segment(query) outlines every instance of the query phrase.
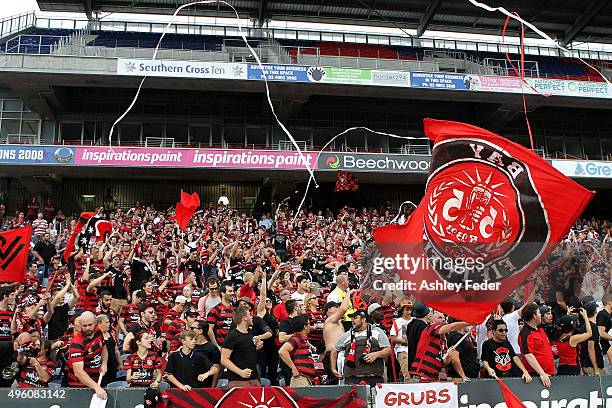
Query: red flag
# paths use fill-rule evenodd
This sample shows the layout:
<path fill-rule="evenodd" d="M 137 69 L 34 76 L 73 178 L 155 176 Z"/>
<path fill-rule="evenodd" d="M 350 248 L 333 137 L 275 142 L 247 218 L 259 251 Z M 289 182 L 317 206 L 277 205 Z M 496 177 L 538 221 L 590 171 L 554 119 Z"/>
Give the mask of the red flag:
<path fill-rule="evenodd" d="M 65 249 L 64 252 L 64 260 L 67 261 L 71 254 L 75 249 L 75 242 L 78 236 L 82 231 L 88 222 L 90 218 L 97 214 L 93 212 L 82 212 L 80 215 L 78 222 L 77 222 Z"/>
<path fill-rule="evenodd" d="M 536 154 L 521 146 L 487 130 L 463 123 L 425 119 L 425 134 L 435 142 L 432 153 L 431 166 L 424 198 L 406 223 L 400 226 L 394 225 L 379 228 L 374 232 L 375 242 L 384 256 L 393 258 L 403 254 L 420 262 L 413 267 L 395 268 L 404 281 L 414 283 L 408 290 L 417 298 L 435 309 L 459 319 L 476 324 L 482 322 L 494 308 L 528 277 L 565 235 L 587 205 L 594 194 L 563 175 Z"/>
<path fill-rule="evenodd" d="M 526 408 L 522 401 L 515 395 L 505 383 L 499 379 L 497 380 L 502 390 L 502 392 L 507 408 Z"/>
<path fill-rule="evenodd" d="M 181 200 L 176 206 L 176 214 L 175 218 L 181 229 L 185 231 L 189 223 L 189 222 L 195 211 L 200 205 L 200 199 L 197 192 L 190 194 L 181 191 Z"/>
<path fill-rule="evenodd" d="M 162 406 L 166 408 L 209 408 L 266 407 L 301 408 L 363 408 L 367 406 L 366 402 L 358 396 L 355 388 L 338 398 L 322 398 L 303 396 L 295 389 L 270 386 L 268 387 L 224 389 L 220 388 L 202 389 L 193 389 L 189 392 L 172 389 L 167 391 L 168 400 Z"/>
<path fill-rule="evenodd" d="M 5 282 L 23 282 L 25 279 L 25 274 L 27 266 L 28 255 L 30 248 L 30 244 L 32 233 L 32 226 L 16 229 L 0 233 L 0 281 Z"/>

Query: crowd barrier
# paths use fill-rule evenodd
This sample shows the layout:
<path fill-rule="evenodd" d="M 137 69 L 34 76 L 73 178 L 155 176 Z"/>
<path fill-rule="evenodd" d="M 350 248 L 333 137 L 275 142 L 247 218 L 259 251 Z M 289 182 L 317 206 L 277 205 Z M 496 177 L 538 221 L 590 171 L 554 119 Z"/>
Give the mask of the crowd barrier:
<path fill-rule="evenodd" d="M 507 408 L 499 384 L 494 380 L 475 380 L 456 385 L 452 383 L 406 384 L 384 384 L 377 387 L 356 386 L 352 398 L 359 398 L 370 408 Z M 189 393 L 173 390 L 174 396 L 181 399 L 181 404 L 170 404 L 169 407 L 198 407 L 223 408 L 246 407 L 269 408 L 273 407 L 296 408 L 319 406 L 316 399 L 339 400 L 346 398 L 336 406 L 345 406 L 347 394 L 354 390 L 352 386 L 315 386 L 282 390 L 274 387 L 225 390 L 221 389 L 195 390 Z M 612 408 L 612 376 L 582 376 L 578 377 L 553 377 L 551 388 L 544 387 L 538 377 L 534 377 L 533 382 L 527 385 L 521 379 L 509 379 L 503 381 L 523 402 L 527 408 Z M 0 393 L 0 408 L 88 408 L 93 393 L 86 389 L 33 389 L 1 388 Z M 143 408 L 143 389 L 108 389 L 108 401 L 105 408 Z"/>

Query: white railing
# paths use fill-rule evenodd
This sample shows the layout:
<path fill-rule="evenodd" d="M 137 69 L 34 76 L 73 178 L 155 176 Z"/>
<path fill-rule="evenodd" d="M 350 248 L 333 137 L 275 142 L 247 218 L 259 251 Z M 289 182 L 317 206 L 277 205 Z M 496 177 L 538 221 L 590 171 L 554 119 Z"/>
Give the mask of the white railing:
<path fill-rule="evenodd" d="M 485 58 L 482 62 L 483 65 L 490 68 L 496 75 L 505 76 L 514 75 L 514 70 L 512 64 L 518 70 L 520 70 L 521 64 L 520 60 L 511 60 L 492 58 Z M 525 71 L 525 76 L 534 77 L 540 77 L 539 65 L 537 61 L 524 61 Z"/>
<path fill-rule="evenodd" d="M 429 144 L 425 145 L 416 145 L 406 144 L 408 145 L 403 145 L 400 149 L 400 154 L 409 155 L 422 155 L 431 156 L 431 147 Z"/>
<path fill-rule="evenodd" d="M 146 137 L 145 142 L 145 147 L 161 147 L 174 148 L 175 146 L 175 142 L 174 138 L 162 137 Z"/>
<path fill-rule="evenodd" d="M 13 34 L 24 30 L 30 27 L 34 27 L 36 23 L 36 17 L 34 12 L 25 13 L 8 17 L 4 19 L 0 20 L 0 38 L 3 38 Z"/>
<path fill-rule="evenodd" d="M 39 136 L 32 134 L 7 134 L 6 138 L 0 139 L 0 143 L 5 144 L 13 144 L 11 143 L 20 144 L 39 144 Z"/>
<path fill-rule="evenodd" d="M 291 141 L 287 140 L 280 140 L 278 143 L 278 150 L 291 151 L 296 151 L 295 147 Z M 299 146 L 300 150 L 307 150 L 307 142 L 305 141 L 296 141 L 296 144 Z"/>

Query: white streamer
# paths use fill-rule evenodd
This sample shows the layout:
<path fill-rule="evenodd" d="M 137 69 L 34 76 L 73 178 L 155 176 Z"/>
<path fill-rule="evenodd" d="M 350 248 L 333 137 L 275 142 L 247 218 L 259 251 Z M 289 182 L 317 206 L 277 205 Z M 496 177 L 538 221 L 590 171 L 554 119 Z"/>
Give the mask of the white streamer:
<path fill-rule="evenodd" d="M 396 138 L 408 140 L 425 140 L 429 141 L 429 139 L 421 137 L 401 136 L 389 133 L 371 130 L 370 128 L 358 126 L 360 127 L 352 127 L 347 129 L 336 135 L 325 144 L 318 153 L 315 161 L 318 162 L 318 160 L 323 151 L 337 138 L 353 130 L 359 130 L 357 129 L 365 130 L 371 132 L 375 134 Z M 292 220 L 292 224 L 294 224 L 296 220 L 306 198 L 310 187 L 311 181 L 314 181 L 314 175 L 311 173 L 302 199 L 296 211 Z M 319 188 L 315 181 L 315 188 Z"/>
<path fill-rule="evenodd" d="M 552 45 L 570 54 L 572 54 L 570 50 L 562 46 L 555 40 L 532 24 L 506 10 L 504 7 L 492 7 L 480 2 L 473 0 L 468 0 L 471 4 L 478 7 L 490 12 L 494 12 L 498 11 L 513 19 L 518 21 L 526 26 L 530 28 L 539 35 L 546 40 Z M 609 84 L 611 83 L 600 71 L 590 64 L 588 63 L 578 56 L 579 57 L 575 57 L 594 70 Z"/>
<path fill-rule="evenodd" d="M 411 201 L 407 200 L 407 201 L 402 202 L 399 207 L 397 215 L 388 223 L 390 224 L 394 224 L 399 218 L 402 214 L 402 209 L 404 205 L 404 204 L 408 204 L 412 205 L 416 210 L 417 207 L 418 206 Z"/>
<path fill-rule="evenodd" d="M 235 15 L 238 26 L 239 35 L 245 43 L 251 54 L 255 59 L 262 72 L 262 76 L 265 84 L 267 100 L 275 120 L 287 136 L 297 150 L 299 156 L 309 173 L 311 178 L 314 179 L 314 173 L 310 165 L 303 154 L 292 134 L 281 121 L 278 117 L 275 110 L 271 99 L 267 76 L 263 65 L 259 57 L 252 48 L 248 42 L 242 28 L 239 15 L 236 9 L 230 4 L 222 0 L 200 0 L 185 4 L 177 8 L 164 29 L 160 38 L 155 48 L 151 61 L 155 61 L 159 48 L 164 37 L 171 26 L 174 19 L 183 8 L 200 4 L 222 3 L 231 8 Z M 115 127 L 131 110 L 137 101 L 144 83 L 148 76 L 147 73 L 142 79 L 139 85 L 134 99 L 126 110 L 113 124 L 109 133 L 109 144 L 112 149 L 112 135 Z"/>

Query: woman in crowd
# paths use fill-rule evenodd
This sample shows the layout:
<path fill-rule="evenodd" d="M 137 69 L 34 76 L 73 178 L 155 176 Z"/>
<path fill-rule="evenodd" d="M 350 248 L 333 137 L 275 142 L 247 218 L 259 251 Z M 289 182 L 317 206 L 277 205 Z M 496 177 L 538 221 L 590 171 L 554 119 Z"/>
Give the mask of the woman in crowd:
<path fill-rule="evenodd" d="M 581 307 L 579 313 L 585 323 L 586 332 L 582 333 L 576 334 L 576 319 L 571 315 L 567 315 L 562 317 L 559 322 L 559 329 L 555 340 L 552 347 L 556 347 L 559 359 L 557 375 L 580 375 L 580 369 L 577 346 L 592 337 L 592 329 L 588 319 L 586 310 Z"/>
<path fill-rule="evenodd" d="M 50 359 L 48 354 L 50 347 L 50 342 L 35 338 L 30 347 L 31 353 L 37 353 L 37 355 L 29 358 L 26 366 L 22 369 L 18 379 L 18 386 L 21 388 L 41 388 L 48 387 L 48 383 L 53 379 L 53 373 L 56 366 L 55 362 Z"/>

